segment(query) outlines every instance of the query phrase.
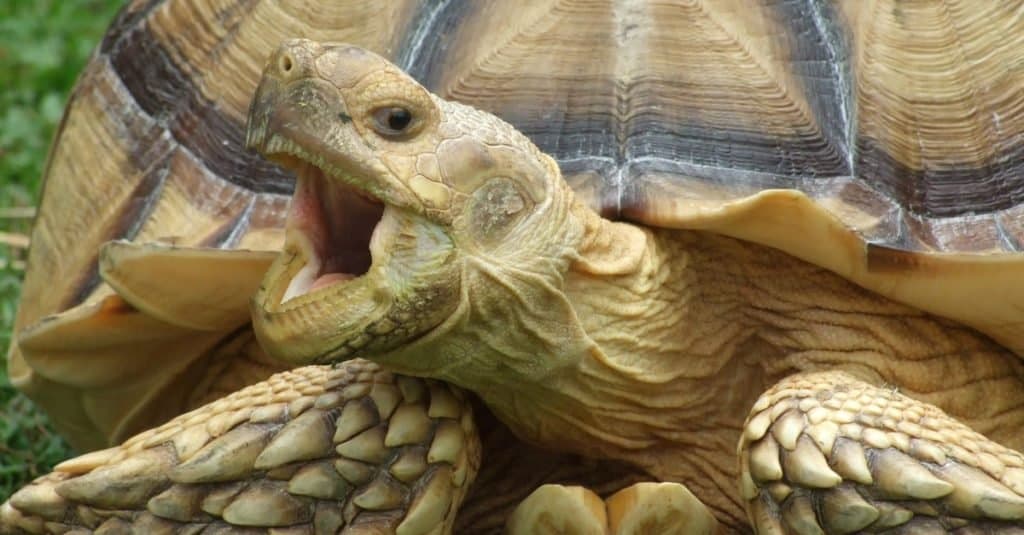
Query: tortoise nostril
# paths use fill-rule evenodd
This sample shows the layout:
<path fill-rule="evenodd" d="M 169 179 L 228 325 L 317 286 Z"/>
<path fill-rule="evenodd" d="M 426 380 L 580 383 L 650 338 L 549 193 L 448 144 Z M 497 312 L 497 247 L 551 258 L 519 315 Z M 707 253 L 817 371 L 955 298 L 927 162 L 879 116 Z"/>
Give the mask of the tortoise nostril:
<path fill-rule="evenodd" d="M 285 74 L 290 73 L 294 65 L 294 62 L 292 58 L 291 54 L 286 53 L 281 56 L 279 62 L 280 70 Z"/>

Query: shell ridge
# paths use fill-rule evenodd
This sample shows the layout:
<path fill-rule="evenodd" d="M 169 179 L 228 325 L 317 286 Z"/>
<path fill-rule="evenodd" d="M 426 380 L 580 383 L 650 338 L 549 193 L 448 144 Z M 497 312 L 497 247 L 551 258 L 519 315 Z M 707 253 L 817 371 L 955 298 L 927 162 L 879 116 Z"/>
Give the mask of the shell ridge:
<path fill-rule="evenodd" d="M 428 35 L 438 35 L 435 31 L 442 12 L 447 10 L 453 0 L 438 0 L 428 11 L 424 12 L 429 7 L 421 5 L 410 26 L 415 29 L 408 33 L 409 37 L 405 40 L 399 48 L 400 52 L 395 62 L 401 69 L 419 80 L 425 72 L 425 64 L 419 60 L 425 49 Z"/>
<path fill-rule="evenodd" d="M 854 136 L 855 122 L 854 114 L 855 110 L 852 100 L 853 85 L 849 71 L 848 58 L 844 59 L 836 47 L 840 38 L 837 30 L 830 22 L 832 18 L 826 17 L 822 10 L 826 8 L 816 0 L 804 0 L 811 20 L 821 37 L 829 60 L 828 64 L 833 75 L 836 85 L 835 89 L 836 103 L 839 109 L 839 117 L 842 122 L 841 150 L 846 154 L 846 165 L 851 175 L 855 175 L 855 145 L 852 141 Z"/>

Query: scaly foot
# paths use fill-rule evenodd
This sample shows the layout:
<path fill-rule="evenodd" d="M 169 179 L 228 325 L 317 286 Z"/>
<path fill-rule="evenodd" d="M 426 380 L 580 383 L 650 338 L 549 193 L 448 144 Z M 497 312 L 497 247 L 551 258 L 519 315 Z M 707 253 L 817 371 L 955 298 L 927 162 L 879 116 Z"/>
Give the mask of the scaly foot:
<path fill-rule="evenodd" d="M 840 372 L 797 375 L 780 382 L 757 400 L 739 445 L 742 495 L 747 504 L 749 518 L 761 534 L 882 532 L 890 529 L 900 533 L 943 533 L 963 529 L 965 533 L 1024 533 L 1024 456 L 978 434 L 935 407 L 907 397 L 891 389 L 878 388 Z"/>
<path fill-rule="evenodd" d="M 338 367 L 312 366 L 281 373 L 127 440 L 123 445 L 74 458 L 14 494 L 0 509 L 0 532 L 63 533 L 75 527 L 105 532 L 210 532 L 279 527 L 306 533 L 334 533 L 347 525 L 345 533 L 449 534 L 455 514 L 479 464 L 479 445 L 469 403 L 445 384 L 393 375 L 366 361 L 352 360 Z"/>

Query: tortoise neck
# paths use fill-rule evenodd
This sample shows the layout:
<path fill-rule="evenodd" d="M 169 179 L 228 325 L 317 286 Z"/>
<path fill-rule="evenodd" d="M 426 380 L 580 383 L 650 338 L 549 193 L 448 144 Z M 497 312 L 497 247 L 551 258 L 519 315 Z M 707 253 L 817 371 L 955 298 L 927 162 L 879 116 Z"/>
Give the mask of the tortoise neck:
<path fill-rule="evenodd" d="M 698 432 L 707 439 L 703 446 L 713 450 L 734 448 L 737 429 L 759 389 L 733 389 L 736 384 L 761 385 L 764 379 L 748 375 L 758 373 L 732 357 L 748 328 L 740 318 L 740 309 L 727 292 L 709 288 L 708 270 L 716 271 L 715 277 L 725 276 L 704 248 L 702 234 L 684 231 L 650 229 L 604 219 L 588 210 L 578 216 L 584 229 L 576 258 L 565 275 L 562 290 L 578 324 L 581 340 L 559 344 L 557 360 L 566 364 L 542 382 L 517 386 L 505 393 L 510 399 L 491 403 L 497 413 L 526 439 L 590 456 L 623 458 L 651 468 L 661 461 L 651 448 L 669 453 L 677 437 L 664 435 L 662 425 L 669 423 L 681 434 Z M 723 376 L 734 377 L 733 381 L 712 381 Z M 502 415 L 506 407 L 513 407 L 515 414 Z M 726 474 L 732 465 L 718 467 Z"/>

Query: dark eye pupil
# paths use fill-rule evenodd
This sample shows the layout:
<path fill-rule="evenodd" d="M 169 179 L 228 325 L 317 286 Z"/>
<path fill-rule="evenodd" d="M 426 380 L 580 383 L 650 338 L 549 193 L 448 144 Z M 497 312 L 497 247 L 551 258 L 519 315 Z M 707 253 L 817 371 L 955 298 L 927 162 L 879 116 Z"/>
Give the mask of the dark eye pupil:
<path fill-rule="evenodd" d="M 415 119 L 412 113 L 408 108 L 402 106 L 379 107 L 372 111 L 372 118 L 371 125 L 378 134 L 388 138 L 399 139 L 403 139 L 408 135 L 410 127 L 414 125 Z"/>
<path fill-rule="evenodd" d="M 412 114 L 406 109 L 398 107 L 394 107 L 389 109 L 387 113 L 387 124 L 389 128 L 395 131 L 402 131 L 412 122 Z"/>

